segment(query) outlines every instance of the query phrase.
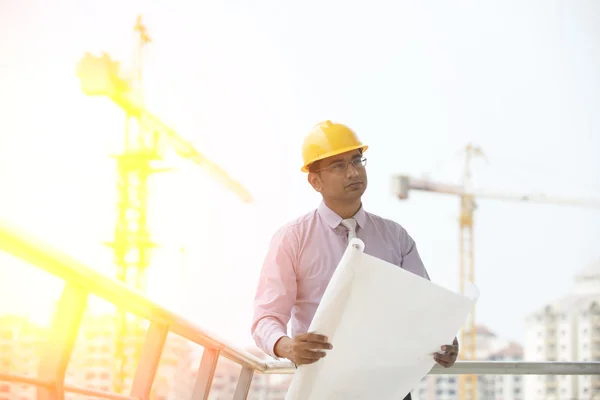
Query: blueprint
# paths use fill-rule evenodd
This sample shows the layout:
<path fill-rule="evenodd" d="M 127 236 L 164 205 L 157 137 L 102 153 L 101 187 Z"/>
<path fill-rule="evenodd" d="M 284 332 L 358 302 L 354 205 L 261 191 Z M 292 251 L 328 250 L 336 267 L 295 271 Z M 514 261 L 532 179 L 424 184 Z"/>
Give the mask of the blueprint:
<path fill-rule="evenodd" d="M 433 353 L 440 352 L 442 344 L 451 344 L 479 297 L 479 293 L 474 286 L 469 289 L 471 293 L 464 295 L 458 294 L 394 265 L 364 253 L 364 243 L 359 239 L 353 239 L 344 254 L 324 294 L 308 331 L 326 335 L 333 346 L 326 356 L 315 363 L 298 367 L 286 396 L 286 400 L 336 400 L 361 399 L 396 400 L 401 399 L 414 389 L 435 364 Z"/>

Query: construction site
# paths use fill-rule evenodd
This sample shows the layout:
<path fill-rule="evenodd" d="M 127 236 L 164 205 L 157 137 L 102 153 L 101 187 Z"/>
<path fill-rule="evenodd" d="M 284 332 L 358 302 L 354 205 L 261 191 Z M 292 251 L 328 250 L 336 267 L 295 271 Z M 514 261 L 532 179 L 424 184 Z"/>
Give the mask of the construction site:
<path fill-rule="evenodd" d="M 164 118 L 147 99 L 148 85 L 161 97 L 152 80 L 162 67 L 177 79 L 177 61 L 148 67 L 166 49 L 177 44 L 155 34 L 145 15 L 139 13 L 129 26 L 131 37 L 114 39 L 132 44 L 128 61 L 107 52 L 83 52 L 72 69 L 79 93 L 71 96 L 89 109 L 84 124 L 103 126 L 102 118 L 109 114 L 122 128 L 110 133 L 111 153 L 94 147 L 93 154 L 73 148 L 74 162 L 62 161 L 71 175 L 85 174 L 86 186 L 63 183 L 84 193 L 68 200 L 40 229 L 45 195 L 50 207 L 69 196 L 51 190 L 26 192 L 38 200 L 23 199 L 19 191 L 30 175 L 19 151 L 12 162 L 8 156 L 17 141 L 0 137 L 0 146 L 7 149 L 0 183 L 7 193 L 0 225 L 0 242 L 4 304 L 34 298 L 27 306 L 0 309 L 0 400 L 109 398 L 114 399 L 284 399 L 297 367 L 288 360 L 274 359 L 258 349 L 249 336 L 251 302 L 271 235 L 293 216 L 317 206 L 320 200 L 296 176 L 302 127 L 282 120 L 290 114 L 303 122 L 310 120 L 298 111 L 264 122 L 266 134 L 253 138 L 263 121 L 240 133 L 236 114 L 196 115 L 191 107 L 187 119 L 204 119 L 217 130 L 201 135 L 175 126 L 187 126 L 171 114 Z M 462 295 L 477 286 L 483 297 L 456 335 L 461 346 L 456 364 L 448 370 L 437 365 L 410 391 L 414 400 L 600 399 L 600 251 L 600 187 L 589 179 L 600 178 L 598 131 L 591 128 L 576 147 L 540 133 L 513 145 L 499 146 L 517 158 L 528 144 L 550 154 L 562 154 L 572 165 L 585 147 L 586 173 L 569 181 L 560 159 L 554 171 L 529 180 L 530 172 L 510 162 L 518 171 L 509 178 L 482 171 L 491 159 L 502 159 L 503 153 L 492 146 L 510 139 L 460 140 L 446 138 L 396 141 L 397 131 L 374 135 L 387 129 L 390 123 L 351 117 L 356 109 L 321 105 L 304 106 L 311 117 L 330 112 L 355 122 L 357 132 L 370 142 L 370 181 L 365 206 L 370 212 L 382 212 L 411 232 L 434 281 Z M 98 221 L 93 235 L 110 232 L 110 236 L 91 244 L 92 234 L 73 230 L 93 208 L 89 221 Z M 423 173 L 456 146 L 461 147 L 451 164 L 434 177 Z M 113 165 L 93 176 L 82 171 L 102 155 Z M 256 94 L 254 109 L 273 106 L 278 100 Z M 69 141 L 35 149 L 49 158 L 51 150 L 74 145 Z M 96 201 L 69 216 L 71 206 L 85 197 Z M 343 78 L 327 89 L 343 97 Z M 32 271 L 51 279 L 26 284 Z M 33 320 L 37 306 L 44 310 L 44 324 Z M 275 69 L 289 62 L 283 55 L 269 67 Z M 44 179 L 44 165 L 34 162 L 40 182 Z M 237 105 L 236 100 L 215 99 L 215 104 Z M 65 220 L 65 235 L 58 234 L 60 217 Z M 236 97 L 224 88 L 209 93 Z M 251 35 L 267 35 L 255 24 Z M 64 247 L 75 238 L 86 244 Z M 264 96 L 277 92 L 277 82 Z M 414 97 L 414 113 L 422 100 Z M 24 218 L 16 211 L 22 201 Z M 198 96 L 199 108 L 208 100 Z"/>

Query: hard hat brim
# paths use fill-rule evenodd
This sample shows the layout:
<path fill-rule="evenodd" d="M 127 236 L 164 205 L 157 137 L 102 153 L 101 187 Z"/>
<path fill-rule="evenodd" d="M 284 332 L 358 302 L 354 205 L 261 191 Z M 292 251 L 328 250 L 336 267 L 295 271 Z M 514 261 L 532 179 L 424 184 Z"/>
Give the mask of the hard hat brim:
<path fill-rule="evenodd" d="M 369 147 L 368 145 L 358 145 L 354 146 L 351 146 L 335 150 L 324 154 L 318 157 L 303 165 L 301 169 L 302 172 L 309 172 L 309 166 L 315 162 L 340 154 L 359 149 L 361 149 L 362 153 L 366 152 Z"/>

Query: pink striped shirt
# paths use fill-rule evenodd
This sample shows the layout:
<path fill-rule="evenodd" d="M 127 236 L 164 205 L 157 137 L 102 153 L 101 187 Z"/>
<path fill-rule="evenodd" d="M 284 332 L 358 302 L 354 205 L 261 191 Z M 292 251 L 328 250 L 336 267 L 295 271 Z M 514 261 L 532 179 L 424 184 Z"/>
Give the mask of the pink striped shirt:
<path fill-rule="evenodd" d="M 307 331 L 324 292 L 347 246 L 347 229 L 340 224 L 342 219 L 322 202 L 317 209 L 289 223 L 278 230 L 273 237 L 264 262 L 254 302 L 254 313 L 251 332 L 258 347 L 267 354 L 276 357 L 273 351 L 274 346 L 278 339 L 287 334 L 287 325 L 291 318 L 291 336 Z M 367 212 L 361 207 L 354 217 L 357 222 L 356 234 L 365 244 L 365 253 L 389 262 L 425 278 L 429 277 L 419 255 L 414 241 L 405 230 L 397 223 Z"/>

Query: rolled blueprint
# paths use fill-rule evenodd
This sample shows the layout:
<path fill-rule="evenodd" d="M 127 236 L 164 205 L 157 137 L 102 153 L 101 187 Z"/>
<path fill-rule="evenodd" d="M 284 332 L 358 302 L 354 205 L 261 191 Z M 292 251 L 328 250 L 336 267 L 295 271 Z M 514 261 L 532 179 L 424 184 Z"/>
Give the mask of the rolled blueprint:
<path fill-rule="evenodd" d="M 395 400 L 404 398 L 436 364 L 432 353 L 441 352 L 442 345 L 451 343 L 472 310 L 479 296 L 478 291 L 473 285 L 468 295 L 457 294 L 430 281 L 390 263 L 364 253 L 364 243 L 356 238 L 350 242 L 335 271 L 308 330 L 326 335 L 333 347 L 325 357 L 314 363 L 298 367 L 286 396 L 286 400 L 335 400 L 362 399 Z"/>

